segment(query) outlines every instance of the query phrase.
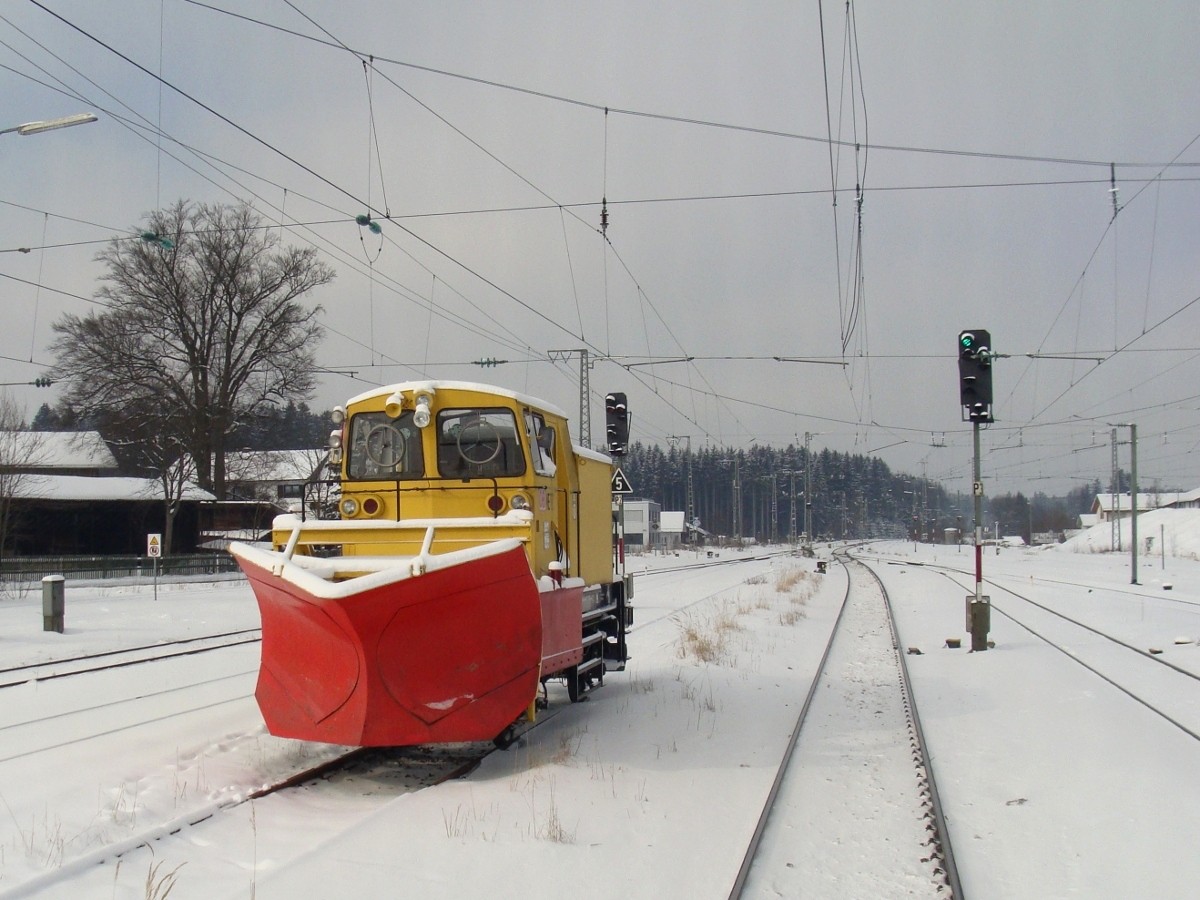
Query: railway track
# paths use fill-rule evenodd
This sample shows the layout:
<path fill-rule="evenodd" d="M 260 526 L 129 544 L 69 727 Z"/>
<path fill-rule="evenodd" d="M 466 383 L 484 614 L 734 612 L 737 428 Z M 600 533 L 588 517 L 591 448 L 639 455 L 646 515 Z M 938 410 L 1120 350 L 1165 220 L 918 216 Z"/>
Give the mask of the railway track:
<path fill-rule="evenodd" d="M 984 578 L 984 583 L 990 587 L 992 616 L 1000 616 L 1051 647 L 1194 740 L 1200 741 L 1200 674 L 1193 659 L 1190 666 L 1177 664 L 1163 652 L 1163 648 L 1145 640 L 1144 630 L 1138 629 L 1138 637 L 1102 629 L 1086 621 L 1087 607 L 1079 602 L 1085 596 L 1095 603 L 1097 596 L 1142 604 L 1150 601 L 1156 605 L 1193 607 L 1197 604 L 1183 598 L 1059 579 L 1038 579 L 1043 583 L 1085 592 L 1073 601 L 1069 594 L 1061 594 L 1056 607 L 1039 601 L 995 578 Z M 953 566 L 926 563 L 912 566 L 942 576 L 967 594 L 973 590 L 973 584 L 964 581 L 968 574 Z M 1080 608 L 1069 614 L 1072 604 Z M 1006 600 L 995 594 L 1002 591 Z"/>
<path fill-rule="evenodd" d="M 768 562 L 776 558 L 789 556 L 790 552 L 783 551 L 776 553 L 761 554 L 752 556 L 739 556 L 728 559 L 702 561 L 692 564 L 635 574 L 637 582 L 655 576 L 675 576 L 675 582 L 679 583 L 678 573 L 686 571 L 690 573 L 685 578 L 705 578 L 707 572 L 713 569 L 718 569 L 723 572 L 728 570 L 732 565 Z M 644 614 L 647 608 L 638 606 L 636 589 L 634 594 L 635 622 L 629 634 L 637 633 L 666 620 L 677 619 L 692 608 L 705 606 L 715 598 L 728 593 L 731 585 L 723 583 L 714 590 L 684 605 L 671 607 L 669 611 L 647 617 Z M 749 579 L 762 576 L 760 571 L 747 577 Z"/>
<path fill-rule="evenodd" d="M 1138 646 L 1130 640 L 1096 627 L 990 579 L 984 579 L 994 588 L 1002 591 L 1023 606 L 1018 612 L 1007 604 L 999 605 L 993 596 L 991 607 L 993 613 L 1002 616 L 1050 646 L 1195 740 L 1200 741 L 1200 674 L 1165 658 L 1161 649 Z M 965 586 L 948 572 L 940 570 L 940 574 L 966 590 Z"/>
<path fill-rule="evenodd" d="M 962 898 L 962 888 L 888 596 L 881 580 L 868 566 L 847 556 L 838 556 L 848 575 L 846 594 L 736 878 L 729 897 L 807 895 L 888 896 L 903 894 Z M 830 754 L 849 756 L 862 779 L 851 773 L 842 796 L 827 807 L 821 804 L 819 779 L 828 778 Z M 853 859 L 889 854 L 890 879 L 861 873 Z M 833 882 L 821 888 L 820 879 L 833 872 Z M 910 843 L 895 839 L 908 831 Z M 855 735 L 867 737 L 855 747 Z"/>
<path fill-rule="evenodd" d="M 33 681 L 46 681 L 189 656 L 230 647 L 261 642 L 261 629 L 254 628 L 161 642 L 133 647 L 0 668 L 0 689 L 15 687 Z"/>
<path fill-rule="evenodd" d="M 242 792 L 191 808 L 184 814 L 140 828 L 137 832 L 95 848 L 63 865 L 3 891 L 5 900 L 55 891 L 58 886 L 66 886 L 81 874 L 106 863 L 117 861 L 142 848 L 151 848 L 164 839 L 185 834 L 188 830 L 221 818 L 244 806 L 287 790 L 315 789 L 324 785 L 359 788 L 361 793 L 383 793 L 394 796 L 415 791 L 466 775 L 495 747 L 489 743 L 425 747 L 381 748 L 357 748 L 274 780 L 253 790 Z"/>
<path fill-rule="evenodd" d="M 107 828 L 100 830 L 92 848 L 55 869 L 40 874 L 17 885 L 6 884 L 0 894 L 5 898 L 58 895 L 58 889 L 104 864 L 116 864 L 137 850 L 154 848 L 168 838 L 187 840 L 194 833 L 200 846 L 207 841 L 197 829 L 213 827 L 219 835 L 228 820 L 236 820 L 239 809 L 291 791 L 306 792 L 308 802 L 320 802 L 321 797 L 376 796 L 386 800 L 468 775 L 491 753 L 501 749 L 494 742 L 381 748 L 337 748 L 330 745 L 304 745 L 304 755 L 290 767 L 277 763 L 264 782 L 246 786 L 247 768 L 255 768 L 262 751 L 254 749 L 259 737 L 258 733 L 223 738 L 215 756 L 206 757 L 201 764 L 210 768 L 226 768 L 219 755 L 229 755 L 231 764 L 240 774 L 240 784 L 206 785 L 203 798 L 185 799 L 169 816 L 154 818 L 143 812 L 136 829 L 110 838 Z M 23 759 L 157 721 L 141 715 L 135 723 L 3 756 L 0 762 L 20 764 Z M 0 730 L 6 747 L 13 746 L 14 734 L 24 727 L 60 734 L 63 727 L 53 715 Z M 517 729 L 510 742 L 519 742 L 527 733 L 550 721 L 568 705 L 559 704 L 541 712 L 534 722 Z M 245 690 L 228 702 L 246 700 Z M 205 684 L 220 683 L 228 678 L 213 678 Z M 336 829 L 336 823 L 329 824 L 331 835 Z M 315 831 L 327 826 L 313 823 Z M 173 715 L 183 715 L 192 710 L 185 709 Z M 170 689 L 154 695 L 170 694 Z"/>

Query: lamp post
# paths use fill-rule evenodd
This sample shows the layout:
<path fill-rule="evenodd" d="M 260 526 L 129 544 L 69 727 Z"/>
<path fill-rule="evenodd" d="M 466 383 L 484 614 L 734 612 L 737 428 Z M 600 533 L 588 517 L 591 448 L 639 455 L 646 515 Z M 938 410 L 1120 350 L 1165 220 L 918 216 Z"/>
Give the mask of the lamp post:
<path fill-rule="evenodd" d="M 43 133 L 44 132 L 78 125 L 91 123 L 97 121 L 98 117 L 91 113 L 82 113 L 64 117 L 42 121 L 30 122 L 0 130 L 0 134 L 15 133 L 23 136 Z"/>

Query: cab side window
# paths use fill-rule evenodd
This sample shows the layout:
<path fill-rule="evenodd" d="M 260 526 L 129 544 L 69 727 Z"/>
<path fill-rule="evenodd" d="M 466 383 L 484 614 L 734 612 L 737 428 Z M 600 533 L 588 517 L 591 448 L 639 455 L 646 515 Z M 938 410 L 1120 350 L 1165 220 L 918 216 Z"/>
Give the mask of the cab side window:
<path fill-rule="evenodd" d="M 536 473 L 545 476 L 553 476 L 556 470 L 555 457 L 555 440 L 556 436 L 554 427 L 546 425 L 544 417 L 540 414 L 527 411 L 525 415 L 527 431 L 529 436 L 533 459 L 533 467 Z"/>

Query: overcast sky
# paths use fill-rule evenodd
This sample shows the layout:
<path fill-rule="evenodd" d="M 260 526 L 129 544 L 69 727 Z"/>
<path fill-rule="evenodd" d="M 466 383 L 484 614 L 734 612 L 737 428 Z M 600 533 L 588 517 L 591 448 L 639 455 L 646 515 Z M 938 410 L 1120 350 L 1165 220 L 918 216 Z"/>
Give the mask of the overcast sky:
<path fill-rule="evenodd" d="M 796 443 L 879 455 L 892 467 L 970 490 L 971 433 L 959 410 L 955 342 L 962 328 L 989 328 L 994 343 L 997 423 L 983 432 L 987 492 L 1061 493 L 1092 478 L 1109 481 L 1111 423 L 1137 423 L 1139 475 L 1144 489 L 1200 487 L 1200 267 L 1200 4 L 1179 2 L 852 3 L 810 3 L 480 2 L 89 0 L 9 0 L 0 10 L 0 128 L 90 109 L 98 123 L 35 136 L 0 135 L 0 382 L 30 382 L 50 365 L 51 323 L 64 312 L 87 313 L 101 270 L 92 257 L 114 235 L 134 235 L 147 212 L 175 201 L 252 202 L 288 243 L 316 245 L 339 276 L 307 301 L 324 307 L 323 377 L 313 406 L 326 408 L 372 385 L 423 377 L 491 381 L 549 399 L 578 420 L 578 355 L 551 351 L 586 349 L 592 361 L 591 441 L 603 442 L 603 392 L 628 393 L 635 441 L 726 447 Z M 11 394 L 31 415 L 55 390 L 15 385 Z M 382 225 L 378 237 L 353 222 L 367 211 Z M 1109 163 L 1115 163 L 1119 212 L 1114 219 Z M 602 197 L 608 197 L 607 242 L 600 233 Z"/>

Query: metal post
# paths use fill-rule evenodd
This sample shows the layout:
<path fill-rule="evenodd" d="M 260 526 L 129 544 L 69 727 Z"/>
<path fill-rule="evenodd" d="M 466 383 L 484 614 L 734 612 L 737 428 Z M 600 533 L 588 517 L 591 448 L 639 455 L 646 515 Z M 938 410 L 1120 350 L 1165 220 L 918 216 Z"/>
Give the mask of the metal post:
<path fill-rule="evenodd" d="M 1138 524 L 1137 519 L 1138 511 L 1137 442 L 1137 424 L 1129 424 L 1131 448 L 1131 584 L 1138 585 Z"/>
<path fill-rule="evenodd" d="M 811 479 L 810 474 L 812 467 L 810 448 L 811 433 L 805 432 L 804 480 L 804 532 L 806 545 L 811 545 L 813 541 L 811 526 Z"/>
<path fill-rule="evenodd" d="M 794 546 L 797 540 L 796 529 L 797 522 L 796 509 L 795 469 L 789 471 L 790 482 L 789 485 L 789 495 L 790 499 L 789 508 L 789 543 Z M 807 496 L 805 500 L 807 503 Z"/>
<path fill-rule="evenodd" d="M 772 544 L 778 544 L 778 505 L 777 476 L 773 472 L 770 477 L 771 488 L 770 523 L 770 540 Z"/>
<path fill-rule="evenodd" d="M 581 445 L 587 448 L 591 448 L 590 406 L 590 386 L 589 373 L 591 366 L 589 358 L 589 351 L 585 348 L 566 350 L 551 350 L 548 355 L 551 360 L 566 360 L 573 354 L 578 354 L 580 359 L 580 377 L 579 436 Z"/>
<path fill-rule="evenodd" d="M 734 509 L 734 523 L 735 541 L 739 548 L 742 546 L 742 507 L 740 473 L 740 458 L 735 451 L 734 466 L 733 497 Z"/>
<path fill-rule="evenodd" d="M 982 522 L 983 508 L 983 497 L 981 473 L 980 425 L 977 420 L 973 425 L 974 458 L 973 465 L 973 485 L 975 528 L 975 592 L 973 597 L 968 597 L 968 611 L 967 620 L 971 638 L 971 651 L 983 651 L 987 649 L 990 626 L 990 598 L 983 595 L 982 590 L 983 526 Z"/>
<path fill-rule="evenodd" d="M 61 575 L 52 575 L 42 578 L 43 594 L 43 631 L 55 631 L 60 634 L 64 633 L 65 602 L 65 578 Z"/>
<path fill-rule="evenodd" d="M 975 594 L 977 603 L 982 598 L 982 491 L 980 449 L 980 423 L 976 422 L 973 426 L 973 446 L 974 450 L 973 465 L 973 490 L 975 534 Z"/>

